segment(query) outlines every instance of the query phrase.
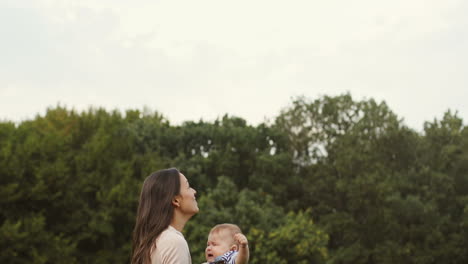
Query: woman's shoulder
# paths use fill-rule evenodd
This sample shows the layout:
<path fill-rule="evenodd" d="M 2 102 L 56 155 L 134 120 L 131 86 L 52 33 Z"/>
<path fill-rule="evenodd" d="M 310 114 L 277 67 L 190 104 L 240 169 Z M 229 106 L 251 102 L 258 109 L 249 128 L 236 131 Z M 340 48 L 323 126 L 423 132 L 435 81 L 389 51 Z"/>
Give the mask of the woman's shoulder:
<path fill-rule="evenodd" d="M 179 245 L 186 245 L 187 243 L 182 233 L 178 231 L 174 228 L 170 226 L 162 232 L 158 238 L 156 242 L 158 244 L 162 244 L 166 245 L 170 244 Z"/>
<path fill-rule="evenodd" d="M 151 254 L 152 263 L 191 263 L 189 250 L 188 245 L 182 234 L 178 231 L 174 229 L 168 228 L 162 232 L 159 236 L 156 241 L 155 250 Z"/>

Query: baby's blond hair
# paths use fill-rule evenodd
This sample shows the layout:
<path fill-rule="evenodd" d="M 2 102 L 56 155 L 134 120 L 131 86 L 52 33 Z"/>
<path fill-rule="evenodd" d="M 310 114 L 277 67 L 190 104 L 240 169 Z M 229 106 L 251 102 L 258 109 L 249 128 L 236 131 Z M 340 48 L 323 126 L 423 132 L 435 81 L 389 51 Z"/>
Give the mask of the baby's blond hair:
<path fill-rule="evenodd" d="M 228 231 L 235 245 L 236 244 L 238 247 L 239 245 L 236 241 L 235 243 L 234 236 L 235 234 L 242 233 L 241 229 L 236 225 L 234 224 L 226 223 L 222 223 L 224 224 L 219 224 L 215 226 L 210 230 L 210 234 L 216 234 L 222 231 Z"/>

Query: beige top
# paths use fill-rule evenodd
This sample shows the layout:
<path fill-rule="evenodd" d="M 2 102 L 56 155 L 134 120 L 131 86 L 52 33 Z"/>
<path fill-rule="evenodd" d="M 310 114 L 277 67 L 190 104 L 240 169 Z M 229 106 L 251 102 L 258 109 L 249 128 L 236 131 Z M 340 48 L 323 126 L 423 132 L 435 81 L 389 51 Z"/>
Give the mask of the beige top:
<path fill-rule="evenodd" d="M 156 249 L 151 251 L 151 264 L 191 264 L 191 258 L 189 248 L 187 243 L 182 233 L 177 230 L 173 227 L 169 225 L 169 227 L 160 234 L 156 240 Z"/>

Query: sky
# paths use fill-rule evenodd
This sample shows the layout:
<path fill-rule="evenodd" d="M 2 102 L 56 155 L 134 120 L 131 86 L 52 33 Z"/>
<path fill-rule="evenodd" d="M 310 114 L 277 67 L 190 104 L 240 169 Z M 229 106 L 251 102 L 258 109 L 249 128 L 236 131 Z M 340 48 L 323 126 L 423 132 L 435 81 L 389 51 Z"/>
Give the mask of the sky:
<path fill-rule="evenodd" d="M 253 125 L 273 119 L 299 95 L 314 100 L 326 95 L 335 96 L 350 93 L 355 101 L 371 99 L 385 102 L 411 128 L 422 131 L 424 121 L 440 120 L 447 110 L 457 111 L 466 126 L 468 115 L 468 4 L 466 0 L 399 0 L 385 1 L 367 0 L 341 1 L 291 0 L 287 1 L 267 0 L 159 0 L 0 0 L 0 120 L 19 122 L 44 114 L 47 108 L 59 105 L 79 111 L 95 107 L 123 110 L 147 108 L 162 113 L 173 125 L 186 121 L 212 121 L 226 114 L 241 117 Z"/>

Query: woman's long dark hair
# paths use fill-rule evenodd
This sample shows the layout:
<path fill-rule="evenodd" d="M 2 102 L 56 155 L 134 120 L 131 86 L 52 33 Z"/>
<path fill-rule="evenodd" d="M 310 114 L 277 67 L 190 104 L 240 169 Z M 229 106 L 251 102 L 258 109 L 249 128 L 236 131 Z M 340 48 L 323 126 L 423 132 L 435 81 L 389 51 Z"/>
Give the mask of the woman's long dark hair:
<path fill-rule="evenodd" d="M 174 212 L 172 201 L 175 196 L 179 194 L 180 190 L 180 172 L 174 168 L 156 171 L 145 179 L 142 188 L 138 207 L 135 227 L 133 233 L 133 251 L 131 264 L 147 264 L 151 263 L 151 250 L 155 245 L 156 238 L 170 225 Z"/>

